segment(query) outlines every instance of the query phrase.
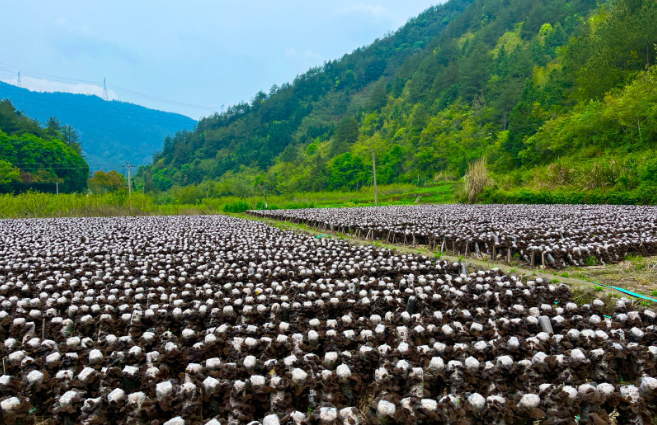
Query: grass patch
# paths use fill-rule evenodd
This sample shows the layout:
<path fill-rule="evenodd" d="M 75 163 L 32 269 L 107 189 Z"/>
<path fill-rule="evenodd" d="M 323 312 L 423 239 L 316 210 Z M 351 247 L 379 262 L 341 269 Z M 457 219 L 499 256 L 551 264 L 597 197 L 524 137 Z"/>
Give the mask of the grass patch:
<path fill-rule="evenodd" d="M 358 191 L 346 192 L 330 192 L 296 193 L 284 195 L 268 195 L 266 205 L 262 196 L 254 196 L 242 198 L 231 196 L 212 198 L 198 198 L 188 199 L 183 196 L 179 198 L 169 194 L 154 196 L 137 192 L 129 196 L 123 191 L 104 194 L 54 194 L 35 192 L 27 192 L 16 195 L 0 194 L 0 218 L 71 217 L 99 217 L 141 215 L 159 215 L 239 213 L 249 210 L 262 210 L 370 206 L 374 206 L 374 194 L 372 188 L 366 187 Z M 432 204 L 454 202 L 457 184 L 452 182 L 443 182 L 436 186 L 428 187 L 419 187 L 407 184 L 379 185 L 379 206 L 391 205 Z"/>
<path fill-rule="evenodd" d="M 591 304 L 595 299 L 599 299 L 604 302 L 603 313 L 609 316 L 613 315 L 615 311 L 615 300 L 613 296 L 600 296 L 600 294 L 597 290 L 593 290 L 581 288 L 576 288 L 572 287 L 571 291 L 573 302 L 580 306 L 587 304 Z"/>
<path fill-rule="evenodd" d="M 647 262 L 645 258 L 641 256 L 629 255 L 625 258 L 625 259 L 631 263 L 634 267 L 636 271 L 641 271 L 645 269 L 647 265 Z"/>

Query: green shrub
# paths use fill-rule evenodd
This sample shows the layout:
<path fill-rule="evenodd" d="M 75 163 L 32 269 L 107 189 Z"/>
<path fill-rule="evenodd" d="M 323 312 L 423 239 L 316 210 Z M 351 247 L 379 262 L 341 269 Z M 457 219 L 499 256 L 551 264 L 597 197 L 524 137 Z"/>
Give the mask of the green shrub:
<path fill-rule="evenodd" d="M 487 188 L 481 197 L 484 203 L 507 204 L 603 204 L 626 205 L 657 205 L 657 187 L 644 184 L 635 189 L 630 191 L 615 189 L 604 190 L 600 189 L 586 191 L 563 189 L 551 190 L 535 190 L 524 188 L 505 190 L 498 188 Z"/>
<path fill-rule="evenodd" d="M 233 213 L 242 213 L 250 209 L 251 209 L 249 205 L 246 201 L 240 200 L 237 201 L 232 203 L 228 203 L 224 205 L 223 210 L 224 212 Z"/>

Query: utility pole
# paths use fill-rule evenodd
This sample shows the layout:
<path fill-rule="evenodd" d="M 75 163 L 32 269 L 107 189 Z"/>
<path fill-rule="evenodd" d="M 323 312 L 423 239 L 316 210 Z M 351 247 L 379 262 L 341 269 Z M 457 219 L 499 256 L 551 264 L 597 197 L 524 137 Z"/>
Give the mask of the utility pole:
<path fill-rule="evenodd" d="M 106 80 L 104 77 L 103 88 L 103 98 L 106 102 L 108 100 L 108 96 L 106 84 Z"/>
<path fill-rule="evenodd" d="M 267 201 L 266 198 L 266 189 L 262 186 L 259 183 L 258 186 L 259 187 L 263 190 L 263 196 L 265 205 L 265 209 L 269 208 L 268 207 Z"/>
<path fill-rule="evenodd" d="M 22 88 L 21 78 L 21 74 L 19 70 L 18 73 L 17 86 L 20 88 Z"/>
<path fill-rule="evenodd" d="M 55 174 L 55 179 L 50 182 L 54 182 L 56 186 L 56 194 L 59 194 L 59 184 L 60 182 L 64 182 L 64 180 L 60 178 L 56 175 Z"/>
<path fill-rule="evenodd" d="M 375 197 L 375 207 L 378 207 L 378 192 L 377 185 L 376 170 L 376 166 L 374 150 L 372 150 L 373 168 L 373 181 Z"/>
<path fill-rule="evenodd" d="M 131 194 L 131 168 L 135 168 L 135 166 L 130 164 L 129 162 L 126 162 L 126 165 L 123 165 L 122 168 L 126 168 L 127 170 L 128 179 L 129 197 Z"/>

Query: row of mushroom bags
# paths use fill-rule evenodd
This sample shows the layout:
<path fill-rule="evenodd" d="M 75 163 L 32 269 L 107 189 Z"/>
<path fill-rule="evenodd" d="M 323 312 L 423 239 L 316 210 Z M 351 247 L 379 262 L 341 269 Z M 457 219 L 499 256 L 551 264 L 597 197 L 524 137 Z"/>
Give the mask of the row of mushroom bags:
<path fill-rule="evenodd" d="M 514 424 L 648 424 L 657 413 L 655 312 L 626 298 L 577 304 L 568 286 L 540 279 L 524 280 L 495 269 L 472 271 L 459 264 L 333 238 L 321 238 L 285 231 L 261 223 L 223 216 L 194 216 L 16 220 L 0 222 L 0 354 L 4 360 L 0 385 L 0 423 L 25 424 L 49 417 L 56 423 L 179 424 L 377 423 Z"/>
<path fill-rule="evenodd" d="M 623 260 L 628 255 L 657 255 L 657 206 L 586 205 L 489 205 L 428 205 L 346 208 L 248 211 L 251 215 L 305 224 L 325 230 L 354 233 L 362 237 L 412 245 L 430 245 L 433 249 L 469 255 L 484 255 L 501 260 L 519 259 L 533 265 L 544 265 L 557 268 L 615 263 Z"/>

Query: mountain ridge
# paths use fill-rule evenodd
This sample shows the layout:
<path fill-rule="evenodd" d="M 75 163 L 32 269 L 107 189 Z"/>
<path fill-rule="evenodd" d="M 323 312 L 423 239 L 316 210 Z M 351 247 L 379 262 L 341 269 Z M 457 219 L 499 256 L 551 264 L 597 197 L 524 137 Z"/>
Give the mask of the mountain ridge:
<path fill-rule="evenodd" d="M 80 142 L 87 161 L 92 171 L 102 169 L 106 170 L 119 169 L 120 165 L 128 161 L 136 165 L 143 165 L 150 162 L 153 153 L 161 149 L 164 138 L 183 130 L 192 130 L 196 124 L 195 120 L 184 115 L 152 109 L 127 102 L 115 101 L 105 101 L 98 96 L 57 92 L 37 92 L 0 82 L 0 99 L 9 99 L 15 107 L 43 123 L 51 117 L 55 117 L 64 125 L 71 125 L 80 137 Z"/>
<path fill-rule="evenodd" d="M 657 93 L 655 89 L 657 30 L 657 2 L 650 0 L 452 0 L 423 12 L 393 34 L 297 77 L 294 81 L 255 95 L 250 102 L 232 106 L 226 113 L 201 119 L 194 131 L 168 138 L 150 166 L 142 167 L 137 179 L 149 193 L 185 193 L 185 198 L 199 200 L 207 196 L 255 195 L 257 184 L 279 194 L 333 190 L 354 190 L 372 183 L 372 151 L 377 159 L 377 176 L 380 184 L 407 183 L 430 185 L 440 180 L 473 181 L 475 165 L 480 164 L 481 184 L 464 186 L 480 188 L 463 198 L 471 202 L 499 199 L 528 199 L 532 196 L 515 196 L 513 191 L 564 193 L 559 199 L 578 199 L 568 193 L 594 192 L 597 200 L 626 203 L 657 192 L 657 160 L 652 153 L 657 132 Z"/>

